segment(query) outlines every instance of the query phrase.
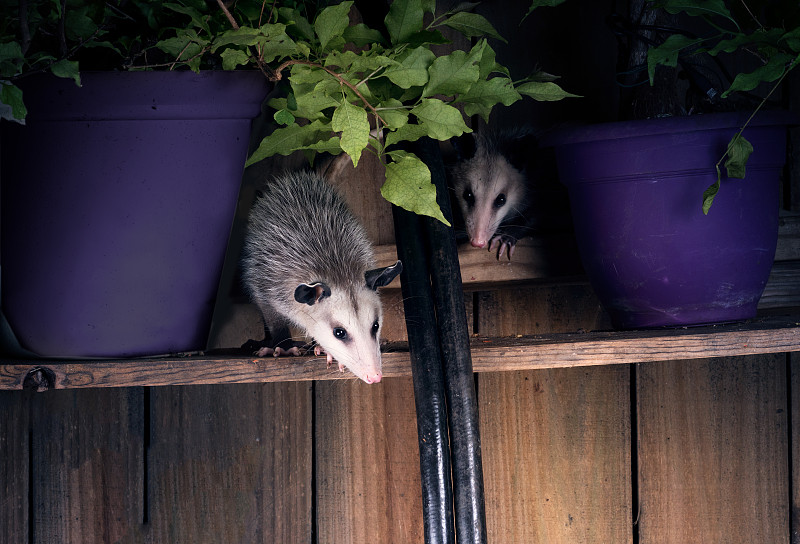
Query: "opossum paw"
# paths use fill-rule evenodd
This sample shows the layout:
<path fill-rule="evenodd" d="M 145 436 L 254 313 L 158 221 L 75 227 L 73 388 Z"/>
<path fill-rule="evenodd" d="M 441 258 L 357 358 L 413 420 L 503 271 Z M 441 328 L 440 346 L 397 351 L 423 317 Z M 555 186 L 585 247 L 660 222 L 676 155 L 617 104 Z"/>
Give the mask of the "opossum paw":
<path fill-rule="evenodd" d="M 497 258 L 499 261 L 503 254 L 507 254 L 508 260 L 510 261 L 513 255 L 515 249 L 516 241 L 512 238 L 503 235 L 492 238 L 489 245 L 489 251 L 494 252 L 497 247 Z"/>
<path fill-rule="evenodd" d="M 279 347 L 275 347 L 273 357 L 287 356 L 300 356 L 300 350 L 298 346 L 294 346 L 287 349 Z"/>
<path fill-rule="evenodd" d="M 269 347 L 262 347 L 256 351 L 254 355 L 258 357 L 266 357 L 273 354 L 275 351 L 273 348 Z"/>

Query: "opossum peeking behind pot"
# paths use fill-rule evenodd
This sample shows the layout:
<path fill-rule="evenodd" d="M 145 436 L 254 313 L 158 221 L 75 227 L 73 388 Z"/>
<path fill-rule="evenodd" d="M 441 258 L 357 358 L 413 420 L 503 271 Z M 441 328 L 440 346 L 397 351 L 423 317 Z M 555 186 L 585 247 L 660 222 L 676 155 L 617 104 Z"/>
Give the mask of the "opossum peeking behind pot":
<path fill-rule="evenodd" d="M 471 133 L 452 140 L 459 161 L 449 168 L 450 183 L 463 218 L 464 227 L 471 245 L 478 248 L 487 248 L 491 251 L 497 250 L 498 259 L 506 252 L 510 261 L 518 240 L 529 234 L 537 223 L 535 204 L 535 179 L 545 167 L 539 160 L 543 153 L 539 148 L 535 135 L 528 128 L 509 131 Z"/>
<path fill-rule="evenodd" d="M 269 331 L 265 346 L 256 353 L 260 356 L 298 353 L 297 346 L 290 340 L 287 324 L 292 323 L 314 339 L 327 354 L 328 364 L 335 358 L 341 371 L 345 366 L 366 383 L 377 383 L 382 379 L 380 343 L 382 308 L 377 289 L 390 283 L 403 269 L 400 261 L 389 267 L 375 269 L 373 251 L 364 229 L 347 207 L 339 193 L 316 173 L 304 171 L 283 174 L 270 181 L 251 209 L 242 262 L 243 277 L 246 289 L 263 314 L 265 326 Z"/>

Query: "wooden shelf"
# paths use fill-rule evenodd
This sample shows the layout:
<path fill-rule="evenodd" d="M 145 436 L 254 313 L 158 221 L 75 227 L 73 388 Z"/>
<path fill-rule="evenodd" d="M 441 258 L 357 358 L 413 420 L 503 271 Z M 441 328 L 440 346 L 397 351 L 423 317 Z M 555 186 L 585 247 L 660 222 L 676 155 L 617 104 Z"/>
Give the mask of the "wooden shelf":
<path fill-rule="evenodd" d="M 506 371 L 735 356 L 800 351 L 800 315 L 761 317 L 744 323 L 689 328 L 629 331 L 583 332 L 512 338 L 474 338 L 472 346 L 473 367 L 476 372 Z M 0 360 L 0 390 L 23 389 L 23 384 L 40 390 L 75 388 L 248 383 L 340 379 L 355 379 L 350 372 L 339 373 L 334 366 L 327 369 L 324 358 L 300 357 L 263 359 L 220 353 L 173 357 L 109 360 Z M 409 353 L 400 347 L 394 347 L 384 354 L 384 377 L 410 376 Z"/>

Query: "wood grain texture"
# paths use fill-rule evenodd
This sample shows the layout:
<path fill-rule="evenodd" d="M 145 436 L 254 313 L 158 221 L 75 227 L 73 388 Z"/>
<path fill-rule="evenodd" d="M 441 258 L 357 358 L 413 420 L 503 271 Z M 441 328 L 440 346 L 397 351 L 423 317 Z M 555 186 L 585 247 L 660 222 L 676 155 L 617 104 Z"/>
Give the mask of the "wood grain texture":
<path fill-rule="evenodd" d="M 497 544 L 514 543 L 627 543 L 632 539 L 628 366 L 511 373 L 491 373 L 480 376 L 480 406 L 489 542 Z"/>
<path fill-rule="evenodd" d="M 507 371 L 664 361 L 677 358 L 706 358 L 800 351 L 800 318 L 796 316 L 770 316 L 742 323 L 679 329 L 550 333 L 515 337 L 472 337 L 472 365 L 476 372 Z M 95 361 L 48 361 L 4 360 L 0 366 L 0 390 L 21 389 L 25 378 L 33 369 L 49 369 L 53 376 L 52 389 L 79 388 L 239 383 L 352 379 L 351 373 L 339 373 L 334 366 L 327 368 L 324 358 L 304 357 L 260 358 L 219 355 L 197 355 L 188 357 Z M 400 345 L 383 354 L 383 376 L 390 377 L 410 377 L 410 366 L 406 346 Z M 592 309 L 574 318 L 554 317 L 565 327 L 581 328 L 580 323 L 592 322 L 596 315 Z M 515 314 L 503 314 L 494 321 L 511 326 L 528 304 L 521 304 Z M 485 319 L 487 305 L 477 310 Z"/>
<path fill-rule="evenodd" d="M 662 544 L 698 542 L 752 543 L 756 542 L 787 543 L 789 535 L 789 476 L 788 472 L 786 356 L 780 354 L 741 358 L 714 359 L 707 361 L 672 361 L 667 363 L 639 365 L 637 377 L 640 521 L 640 544 Z"/>
<path fill-rule="evenodd" d="M 791 471 L 790 524 L 791 529 L 790 544 L 800 544 L 800 354 L 793 353 L 788 355 L 789 359 L 789 379 L 791 426 L 789 430 L 791 448 L 790 452 L 791 466 Z"/>
<path fill-rule="evenodd" d="M 311 445 L 311 386 L 307 383 L 237 386 L 210 386 L 161 388 L 152 391 L 150 444 L 148 458 L 148 527 L 147 542 L 154 544 L 171 542 L 251 544 L 285 542 L 310 542 L 312 532 Z"/>
<path fill-rule="evenodd" d="M 21 544 L 29 544 L 29 457 L 30 453 L 29 430 L 29 409 L 30 393 L 18 391 L 0 391 L 0 534 L 5 541 Z"/>
<path fill-rule="evenodd" d="M 109 542 L 129 543 L 142 542 L 143 499 L 143 388 L 138 388 L 74 391 L 54 391 L 36 396 L 31 409 L 31 469 L 33 542 Z"/>
<path fill-rule="evenodd" d="M 627 542 L 631 540 L 629 369 L 623 365 L 605 368 L 528 370 L 523 372 L 490 372 L 479 376 L 478 384 L 486 495 L 487 525 L 490 543 L 560 543 Z M 478 293 L 478 331 L 485 335 L 544 334 L 597 327 L 606 319 L 591 291 L 580 286 L 552 285 Z M 493 343 L 484 341 L 482 349 L 473 350 L 474 369 L 505 369 L 514 358 L 508 350 L 488 365 L 477 356 Z M 542 358 L 557 366 L 572 349 L 546 355 Z M 529 346 L 526 353 L 540 355 L 542 346 Z"/>
<path fill-rule="evenodd" d="M 319 382 L 316 386 L 317 506 L 318 542 L 327 544 L 360 543 L 402 544 L 423 543 L 423 534 L 420 471 L 412 381 L 407 379 L 384 379 L 379 385 L 368 385 L 359 381 Z"/>

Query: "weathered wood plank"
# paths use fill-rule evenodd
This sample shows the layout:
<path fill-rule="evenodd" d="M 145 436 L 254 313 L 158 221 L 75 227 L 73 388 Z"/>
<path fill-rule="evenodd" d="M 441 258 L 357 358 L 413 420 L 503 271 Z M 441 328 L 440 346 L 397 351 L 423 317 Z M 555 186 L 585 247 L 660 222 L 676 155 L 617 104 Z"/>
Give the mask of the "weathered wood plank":
<path fill-rule="evenodd" d="M 113 390 L 55 391 L 35 396 L 31 415 L 31 455 L 32 542 L 108 542 L 133 543 L 142 542 L 143 498 L 143 388 L 127 388 Z"/>
<path fill-rule="evenodd" d="M 473 367 L 476 372 L 507 371 L 661 361 L 683 358 L 706 358 L 800 351 L 800 316 L 770 316 L 742 323 L 679 329 L 561 333 L 505 338 L 473 337 L 472 348 Z M 0 390 L 21 389 L 25 377 L 35 369 L 48 369 L 52 374 L 52 382 L 47 388 L 123 387 L 138 385 L 179 385 L 351 379 L 351 374 L 338 372 L 335 366 L 328 368 L 323 358 L 306 357 L 288 358 L 259 358 L 218 355 L 196 355 L 175 358 L 133 359 L 105 361 L 51 361 L 5 360 L 0 366 Z M 410 377 L 408 354 L 402 345 L 383 355 L 383 373 L 385 377 Z"/>
<path fill-rule="evenodd" d="M 572 369 L 511 373 L 490 373 L 481 375 L 479 388 L 488 531 L 491 543 L 583 543 L 610 542 L 622 544 L 632 540 L 628 366 L 616 366 L 593 369 Z"/>
<path fill-rule="evenodd" d="M 286 542 L 310 542 L 312 531 L 312 488 L 311 383 L 291 383 L 238 386 L 207 386 L 153 389 L 151 395 L 151 426 L 148 460 L 148 527 L 147 542 L 154 544 L 170 542 L 214 543 L 227 542 L 265 543 Z"/>
<path fill-rule="evenodd" d="M 791 428 L 789 429 L 791 449 L 790 454 L 791 464 L 790 468 L 791 474 L 790 521 L 791 532 L 790 539 L 790 544 L 800 544 L 800 353 L 788 354 L 789 360 L 789 379 Z"/>
<path fill-rule="evenodd" d="M 480 374 L 478 384 L 484 466 L 488 533 L 492 543 L 521 542 L 564 543 L 631 542 L 629 368 L 624 365 L 604 368 L 539 370 Z M 591 291 L 580 286 L 559 285 L 478 293 L 478 327 L 480 334 L 496 335 L 546 333 L 597 327 L 605 318 Z M 529 352 L 538 352 L 538 348 L 528 347 Z M 496 361 L 502 366 L 505 358 Z"/>
<path fill-rule="evenodd" d="M 379 385 L 368 385 L 359 381 L 319 382 L 316 386 L 317 507 L 318 541 L 330 544 L 375 542 L 405 544 L 423 542 L 423 529 L 419 456 L 412 382 L 407 379 L 384 379 Z"/>
<path fill-rule="evenodd" d="M 29 544 L 29 456 L 30 452 L 29 433 L 29 408 L 30 394 L 19 391 L 0 391 L 0 533 L 7 542 Z"/>
<path fill-rule="evenodd" d="M 787 429 L 786 356 L 780 354 L 745 358 L 714 359 L 707 361 L 672 361 L 667 363 L 640 365 L 637 370 L 639 488 L 640 506 L 640 543 L 683 544 L 687 542 L 754 542 L 787 543 L 789 535 L 789 489 Z"/>

